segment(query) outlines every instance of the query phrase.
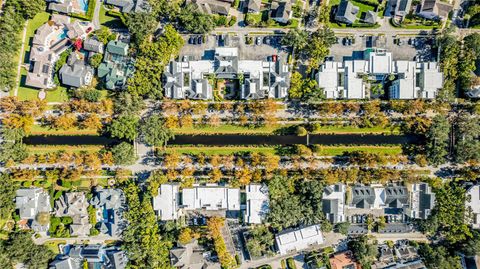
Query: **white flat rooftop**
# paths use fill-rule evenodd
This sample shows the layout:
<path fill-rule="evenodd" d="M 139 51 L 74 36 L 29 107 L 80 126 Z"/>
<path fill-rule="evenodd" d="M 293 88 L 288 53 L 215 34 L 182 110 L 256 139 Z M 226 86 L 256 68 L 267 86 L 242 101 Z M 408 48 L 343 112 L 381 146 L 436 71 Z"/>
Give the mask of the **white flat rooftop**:
<path fill-rule="evenodd" d="M 311 246 L 321 244 L 325 241 L 322 234 L 320 225 L 317 224 L 296 230 L 289 231 L 276 235 L 276 240 L 277 246 L 281 255 L 283 255 L 292 252 L 300 251 L 306 249 Z"/>
<path fill-rule="evenodd" d="M 209 210 L 240 210 L 240 190 L 236 188 L 231 188 L 220 186 L 197 186 L 192 188 L 184 188 L 182 194 L 182 208 L 186 210 L 202 210 L 200 209 Z"/>

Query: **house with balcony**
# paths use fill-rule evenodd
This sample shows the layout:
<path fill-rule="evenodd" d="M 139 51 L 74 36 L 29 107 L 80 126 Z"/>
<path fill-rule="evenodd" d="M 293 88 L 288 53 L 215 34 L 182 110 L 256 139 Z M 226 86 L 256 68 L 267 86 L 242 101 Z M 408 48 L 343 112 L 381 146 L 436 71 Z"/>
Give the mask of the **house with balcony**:
<path fill-rule="evenodd" d="M 368 87 L 371 82 L 379 83 L 383 85 L 393 77 L 393 80 L 388 88 L 388 97 L 391 99 L 415 99 L 420 98 L 427 99 L 431 99 L 435 98 L 438 92 L 442 88 L 443 76 L 437 62 L 421 62 L 398 60 L 393 60 L 393 53 L 380 49 L 370 49 L 363 52 L 363 57 L 353 57 L 345 58 L 342 62 L 334 61 L 327 61 L 319 67 L 319 71 L 316 76 L 317 84 L 323 91 L 327 99 L 362 99 L 369 98 Z"/>
<path fill-rule="evenodd" d="M 287 96 L 290 83 L 290 75 L 289 66 L 279 57 L 275 56 L 266 61 L 258 60 L 241 60 L 238 53 L 238 48 L 230 48 L 222 47 L 216 48 L 213 59 L 191 60 L 187 57 L 183 57 L 182 61 L 174 61 L 170 62 L 163 74 L 165 94 L 166 97 L 174 99 L 192 99 L 209 100 L 213 99 L 214 79 L 219 79 L 229 81 L 238 80 L 239 88 L 239 95 L 241 99 L 285 98 Z"/>

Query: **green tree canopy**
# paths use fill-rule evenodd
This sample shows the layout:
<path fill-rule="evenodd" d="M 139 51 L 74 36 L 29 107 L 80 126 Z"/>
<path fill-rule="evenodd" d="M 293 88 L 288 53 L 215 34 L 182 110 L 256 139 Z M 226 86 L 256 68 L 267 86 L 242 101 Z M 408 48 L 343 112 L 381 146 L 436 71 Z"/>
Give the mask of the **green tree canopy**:
<path fill-rule="evenodd" d="M 190 33 L 199 34 L 204 34 L 208 33 L 213 30 L 215 26 L 215 22 L 211 15 L 206 14 L 198 10 L 195 5 L 191 4 L 187 4 L 184 8 L 182 8 L 178 16 L 178 20 L 181 27 Z"/>
<path fill-rule="evenodd" d="M 446 157 L 448 153 L 447 149 L 449 140 L 449 135 L 450 125 L 447 119 L 444 115 L 439 114 L 434 117 L 429 129 L 426 135 L 427 142 L 426 147 L 427 158 L 430 164 L 437 165 L 444 163 Z"/>
<path fill-rule="evenodd" d="M 136 183 L 130 180 L 123 189 L 125 193 L 129 207 L 129 211 L 126 211 L 125 216 L 129 224 L 123 234 L 123 241 L 122 248 L 125 249 L 129 259 L 129 265 L 133 268 L 170 268 L 169 251 L 173 243 L 165 239 L 160 235 L 159 226 L 150 200 L 150 196 L 145 196 Z"/>
<path fill-rule="evenodd" d="M 0 204 L 3 204 L 0 208 L 0 219 L 9 219 L 11 216 L 11 214 L 15 208 L 14 200 L 18 186 L 17 182 L 12 180 L 11 176 L 5 173 L 0 174 Z"/>
<path fill-rule="evenodd" d="M 159 98 L 163 97 L 161 78 L 164 68 L 169 62 L 171 58 L 177 56 L 184 43 L 183 39 L 177 31 L 170 25 L 166 25 L 163 34 L 152 42 L 145 42 L 141 44 L 135 64 L 135 73 L 133 77 L 129 78 L 128 85 L 128 92 L 133 95 L 148 96 L 152 98 Z"/>
<path fill-rule="evenodd" d="M 289 31 L 283 36 L 281 41 L 282 45 L 286 46 L 290 46 L 294 48 L 294 49 L 298 51 L 302 50 L 308 45 L 309 39 L 309 34 L 306 30 L 294 29 Z"/>
<path fill-rule="evenodd" d="M 127 26 L 130 33 L 133 37 L 134 42 L 138 46 L 147 40 L 147 38 L 151 36 L 155 31 L 157 26 L 157 22 L 154 16 L 149 13 L 145 12 L 132 12 L 128 13 L 126 21 Z"/>
<path fill-rule="evenodd" d="M 130 165 L 134 163 L 136 159 L 136 155 L 134 149 L 134 148 L 131 144 L 124 142 L 121 143 L 117 145 L 116 145 L 112 148 L 112 152 L 114 163 L 117 165 Z"/>
<path fill-rule="evenodd" d="M 461 113 L 456 120 L 455 128 L 456 128 L 455 134 L 456 138 L 455 150 L 456 156 L 456 160 L 461 163 L 472 160 L 475 161 L 480 161 L 480 120 L 468 113 Z"/>
<path fill-rule="evenodd" d="M 108 129 L 112 137 L 116 137 L 122 139 L 124 138 L 132 142 L 138 135 L 138 130 L 139 119 L 137 116 L 129 115 L 123 115 L 115 119 L 114 119 Z"/>
<path fill-rule="evenodd" d="M 166 128 L 164 124 L 164 120 L 157 115 L 155 115 L 146 119 L 144 123 L 141 124 L 140 129 L 141 137 L 144 142 L 150 145 L 157 146 L 165 146 L 169 140 L 174 138 L 174 133 L 170 129 Z"/>
<path fill-rule="evenodd" d="M 31 234 L 22 232 L 16 232 L 9 235 L 7 240 L 0 240 L 0 261 L 4 261 L 1 263 L 8 268 L 13 267 L 14 264 L 21 263 L 25 264 L 26 267 L 30 269 L 43 269 L 48 267 L 48 261 L 54 258 L 54 253 L 52 252 L 46 247 L 42 245 L 38 245 L 34 244 L 31 238 Z M 2 254 L 8 254 L 5 256 Z"/>

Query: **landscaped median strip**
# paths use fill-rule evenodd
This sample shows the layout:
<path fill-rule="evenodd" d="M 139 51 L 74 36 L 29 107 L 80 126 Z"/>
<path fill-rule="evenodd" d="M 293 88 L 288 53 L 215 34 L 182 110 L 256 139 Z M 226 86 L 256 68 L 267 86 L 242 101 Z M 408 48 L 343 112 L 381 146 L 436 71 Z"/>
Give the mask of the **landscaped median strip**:
<path fill-rule="evenodd" d="M 47 127 L 39 125 L 33 125 L 31 131 L 30 135 L 70 135 L 74 136 L 81 135 L 98 135 L 98 131 L 94 129 L 81 129 L 74 127 L 70 129 L 66 130 L 58 129 L 54 129 Z"/>
<path fill-rule="evenodd" d="M 272 134 L 279 132 L 283 129 L 285 130 L 295 125 L 283 125 L 263 126 L 254 128 L 254 127 L 243 126 L 228 124 L 224 124 L 219 126 L 197 126 L 177 128 L 172 129 L 175 134 L 182 134 L 186 135 L 193 134 L 199 135 L 216 134 Z M 360 128 L 356 126 L 323 126 L 313 134 L 336 134 L 334 133 L 345 134 L 400 134 L 400 131 L 398 127 L 394 128 L 375 127 L 367 128 Z"/>
<path fill-rule="evenodd" d="M 229 155 L 241 153 L 243 152 L 256 153 L 275 155 L 280 149 L 280 147 L 263 147 L 241 146 L 211 146 L 213 147 L 205 146 L 174 146 L 170 147 L 166 147 L 165 153 L 192 154 L 190 155 L 204 154 L 208 156 L 213 155 Z M 320 151 L 313 153 L 317 156 L 323 156 L 330 157 L 339 156 L 346 152 L 362 151 L 367 153 L 389 155 L 402 155 L 402 150 L 401 146 L 395 145 L 391 146 L 319 146 Z"/>

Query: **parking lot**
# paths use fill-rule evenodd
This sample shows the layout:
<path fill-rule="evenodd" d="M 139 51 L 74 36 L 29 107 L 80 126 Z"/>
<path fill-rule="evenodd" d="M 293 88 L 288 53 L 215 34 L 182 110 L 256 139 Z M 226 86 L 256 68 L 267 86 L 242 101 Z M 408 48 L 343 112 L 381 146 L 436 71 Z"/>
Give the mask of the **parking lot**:
<path fill-rule="evenodd" d="M 338 37 L 338 42 L 331 47 L 331 56 L 333 56 L 336 61 L 340 61 L 345 57 L 351 57 L 353 52 L 360 52 L 370 48 L 384 48 L 388 51 L 392 52 L 393 60 L 408 60 L 431 61 L 435 61 L 435 58 L 431 51 L 432 41 L 425 38 L 397 37 L 395 36 L 376 36 L 354 35 L 356 36 Z"/>
<path fill-rule="evenodd" d="M 245 60 L 263 60 L 272 55 L 277 55 L 282 58 L 287 60 L 288 53 L 287 49 L 279 44 L 282 37 L 273 35 L 268 36 L 262 35 L 251 35 L 247 36 L 243 35 L 225 35 L 206 35 L 202 37 L 201 35 L 192 35 L 184 36 L 185 41 L 185 45 L 180 52 L 180 56 L 189 56 L 195 59 L 212 59 L 214 51 L 216 47 L 237 47 L 239 50 L 239 58 Z"/>

